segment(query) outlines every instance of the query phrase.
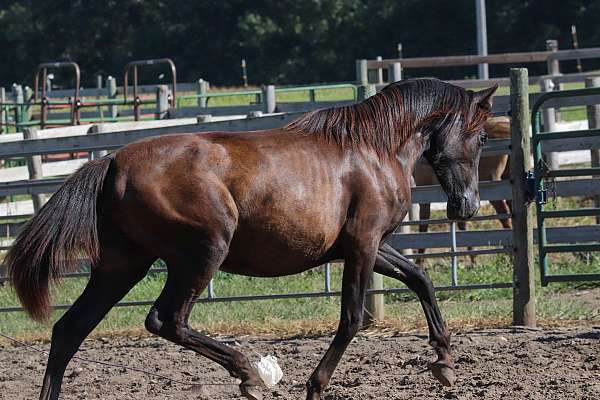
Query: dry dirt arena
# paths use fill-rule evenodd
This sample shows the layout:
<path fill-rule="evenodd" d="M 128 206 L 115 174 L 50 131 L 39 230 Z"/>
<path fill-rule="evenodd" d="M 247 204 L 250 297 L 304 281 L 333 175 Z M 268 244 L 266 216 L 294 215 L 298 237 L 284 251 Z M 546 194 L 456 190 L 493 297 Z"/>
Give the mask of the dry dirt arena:
<path fill-rule="evenodd" d="M 351 345 L 334 376 L 324 398 L 328 400 L 357 399 L 577 399 L 600 400 L 600 327 L 580 327 L 578 328 L 541 330 L 497 329 L 455 334 L 453 341 L 458 380 L 455 387 L 448 389 L 441 387 L 425 369 L 434 356 L 424 336 L 376 331 L 363 332 Z M 226 400 L 239 398 L 236 386 L 200 386 L 193 389 L 133 371 L 73 361 L 66 374 L 61 399 L 144 399 L 201 399 Z M 166 375 L 181 381 L 197 383 L 236 383 L 219 366 L 162 340 L 153 338 L 121 339 L 103 339 L 87 340 L 78 355 L 106 362 L 123 364 Z M 265 399 L 304 399 L 304 381 L 329 345 L 330 337 L 280 339 L 249 338 L 225 340 L 228 344 L 241 348 L 255 361 L 259 354 L 276 354 L 284 373 L 284 378 L 273 390 L 264 389 Z M 37 399 L 46 357 L 29 349 L 6 346 L 0 349 L 0 399 Z M 49 345 L 39 345 L 47 350 Z"/>

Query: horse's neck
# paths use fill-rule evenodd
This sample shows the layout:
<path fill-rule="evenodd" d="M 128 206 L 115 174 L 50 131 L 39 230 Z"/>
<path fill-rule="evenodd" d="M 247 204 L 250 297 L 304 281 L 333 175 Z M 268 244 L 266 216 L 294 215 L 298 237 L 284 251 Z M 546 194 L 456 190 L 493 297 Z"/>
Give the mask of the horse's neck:
<path fill-rule="evenodd" d="M 412 175 L 417 164 L 427 146 L 427 142 L 430 138 L 424 138 L 420 132 L 413 132 L 401 147 L 396 157 L 401 166 L 408 174 L 408 177 Z"/>
<path fill-rule="evenodd" d="M 414 112 L 409 113 L 413 116 L 413 121 L 410 121 L 409 125 L 416 128 L 407 136 L 405 144 L 401 148 L 399 154 L 403 161 L 400 161 L 403 163 L 405 168 L 409 168 L 411 175 L 418 166 L 418 164 L 422 159 L 423 154 L 428 147 L 432 138 L 432 134 L 425 134 L 426 131 L 423 126 L 423 122 L 428 120 L 431 118 L 433 110 L 421 110 L 416 117 Z"/>

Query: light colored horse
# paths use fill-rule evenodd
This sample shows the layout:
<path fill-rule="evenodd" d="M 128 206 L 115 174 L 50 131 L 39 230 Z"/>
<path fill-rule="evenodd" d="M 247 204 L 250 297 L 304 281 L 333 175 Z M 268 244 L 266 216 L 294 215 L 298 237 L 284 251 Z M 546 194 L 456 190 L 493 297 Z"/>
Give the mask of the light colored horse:
<path fill-rule="evenodd" d="M 479 177 L 480 181 L 498 181 L 508 178 L 509 174 L 509 156 L 505 154 L 501 155 L 487 156 L 481 157 L 479 168 Z M 487 120 L 484 127 L 489 139 L 502 139 L 510 137 L 510 118 L 503 116 L 498 117 L 492 117 Z M 428 163 L 421 161 L 414 172 L 415 186 L 437 185 L 438 182 L 433 171 Z M 510 201 L 502 200 L 494 200 L 490 202 L 498 214 L 508 214 L 511 212 Z M 430 203 L 420 203 L 420 209 L 419 216 L 420 220 L 430 219 L 431 213 Z M 512 227 L 510 219 L 500 219 L 500 222 L 504 228 L 509 229 Z M 419 226 L 419 232 L 428 232 L 428 226 L 426 223 Z M 466 225 L 463 220 L 457 223 L 460 230 L 466 230 Z M 417 265 L 422 263 L 422 256 L 416 260 Z M 419 249 L 418 253 L 423 254 L 426 249 Z"/>

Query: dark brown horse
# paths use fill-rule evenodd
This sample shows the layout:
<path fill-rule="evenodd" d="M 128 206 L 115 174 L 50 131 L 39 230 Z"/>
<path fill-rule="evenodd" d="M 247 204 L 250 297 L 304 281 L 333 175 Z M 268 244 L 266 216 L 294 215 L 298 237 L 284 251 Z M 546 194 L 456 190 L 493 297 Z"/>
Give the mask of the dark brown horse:
<path fill-rule="evenodd" d="M 258 132 L 188 134 L 163 136 L 135 142 L 108 156 L 86 164 L 65 183 L 21 232 L 6 258 L 13 284 L 25 309 L 34 319 L 45 320 L 51 311 L 47 282 L 73 267 L 73 261 L 84 252 L 92 262 L 92 274 L 86 289 L 67 313 L 54 325 L 51 349 L 40 398 L 57 400 L 65 368 L 81 343 L 110 309 L 143 277 L 156 259 L 161 258 L 168 264 L 167 283 L 146 319 L 146 329 L 219 363 L 241 381 L 241 393 L 249 399 L 259 399 L 261 381 L 245 355 L 191 329 L 187 320 L 193 305 L 217 270 L 251 276 L 269 277 L 295 274 L 336 259 L 345 260 L 340 324 L 332 344 L 307 383 L 307 399 L 319 400 L 346 348 L 361 326 L 367 282 L 373 271 L 401 280 L 419 296 L 428 323 L 431 343 L 439 358 L 430 366 L 435 377 L 448 386 L 453 380 L 450 337 L 437 306 L 432 284 L 420 268 L 383 243 L 405 215 L 410 204 L 410 180 L 416 160 L 424 154 L 433 167 L 448 196 L 448 217 L 462 219 L 474 216 L 479 206 L 477 167 L 484 138 L 481 129 L 489 113 L 494 88 L 474 93 L 431 78 L 394 83 L 360 104 L 311 112 L 283 128 Z"/>

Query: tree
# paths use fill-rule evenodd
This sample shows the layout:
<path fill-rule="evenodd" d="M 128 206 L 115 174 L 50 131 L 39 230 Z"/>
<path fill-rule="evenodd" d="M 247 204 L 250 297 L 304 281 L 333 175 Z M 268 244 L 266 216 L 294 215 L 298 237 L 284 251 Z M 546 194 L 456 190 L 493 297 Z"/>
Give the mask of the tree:
<path fill-rule="evenodd" d="M 300 2 L 295 0 L 110 0 L 103 2 L 53 0 L 4 0 L 0 6 L 0 46 L 4 50 L 0 71 L 0 85 L 9 86 L 13 81 L 31 85 L 35 66 L 41 62 L 67 59 L 77 61 L 81 66 L 84 85 L 94 85 L 96 73 L 109 74 L 121 79 L 123 65 L 134 59 L 171 57 L 176 63 L 180 80 L 191 81 L 201 77 L 219 85 L 239 85 L 241 81 L 240 60 L 246 58 L 251 83 L 296 84 L 314 82 L 354 80 L 354 60 L 358 58 L 395 57 L 397 44 L 402 41 L 405 55 L 409 57 L 476 53 L 474 5 L 472 0 L 307 0 Z M 489 53 L 545 49 L 545 39 L 558 38 L 561 48 L 570 48 L 570 25 L 577 24 L 582 48 L 600 44 L 600 27 L 596 22 L 600 9 L 600 2 L 592 0 L 566 0 L 558 3 L 536 0 L 487 0 Z M 408 74 L 438 76 L 442 78 L 460 78 L 475 74 L 475 69 L 452 69 L 408 70 Z M 141 76 L 148 82 L 156 82 L 157 70 L 149 70 L 149 76 Z M 504 67 L 493 66 L 490 73 L 505 75 Z M 532 74 L 544 72 L 544 65 L 532 65 Z M 598 67 L 597 63 L 585 61 L 586 68 Z"/>

